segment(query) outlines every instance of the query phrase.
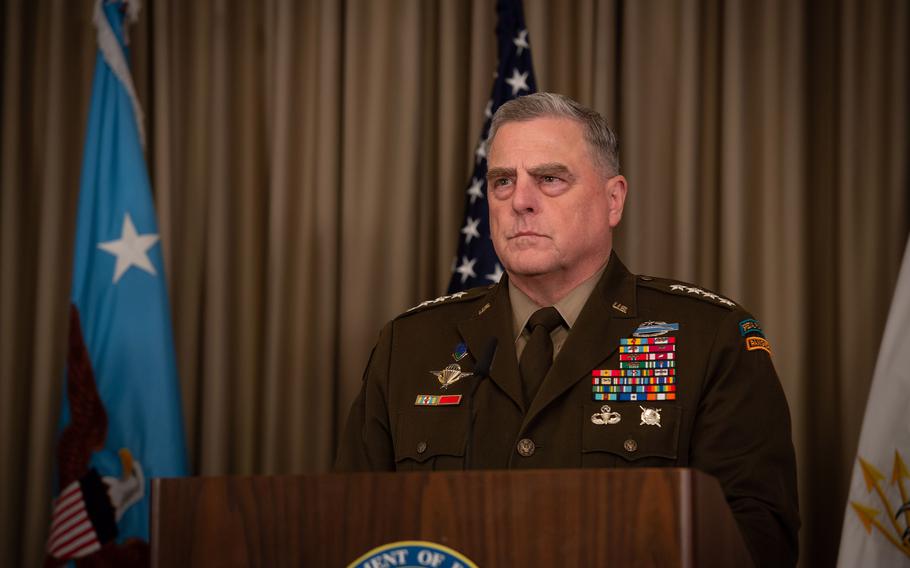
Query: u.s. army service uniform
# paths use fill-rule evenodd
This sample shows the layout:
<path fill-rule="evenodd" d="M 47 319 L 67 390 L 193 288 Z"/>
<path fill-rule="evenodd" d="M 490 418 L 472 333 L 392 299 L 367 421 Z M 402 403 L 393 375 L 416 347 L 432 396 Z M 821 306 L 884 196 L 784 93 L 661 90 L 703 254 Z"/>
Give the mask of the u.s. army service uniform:
<path fill-rule="evenodd" d="M 506 279 L 497 285 L 457 295 L 407 311 L 384 327 L 366 370 L 362 389 L 353 406 L 339 449 L 338 470 L 414 470 L 585 467 L 695 467 L 718 478 L 750 550 L 759 565 L 792 565 L 796 562 L 798 521 L 795 462 L 788 408 L 765 341 L 755 320 L 734 303 L 704 290 L 677 282 L 632 275 L 613 253 L 601 279 L 577 319 L 532 403 L 525 404 L 515 351 L 513 323 Z M 660 337 L 672 338 L 673 355 L 636 356 L 631 359 L 672 361 L 674 387 L 661 393 L 638 393 L 633 400 L 609 400 L 610 392 L 591 373 L 628 367 L 629 353 L 620 353 L 621 339 L 630 338 L 648 321 L 666 324 Z M 488 376 L 462 376 L 441 389 L 442 371 L 452 364 L 469 374 L 495 336 L 497 347 Z M 612 392 L 614 399 L 632 395 Z M 471 408 L 476 417 L 471 426 Z"/>

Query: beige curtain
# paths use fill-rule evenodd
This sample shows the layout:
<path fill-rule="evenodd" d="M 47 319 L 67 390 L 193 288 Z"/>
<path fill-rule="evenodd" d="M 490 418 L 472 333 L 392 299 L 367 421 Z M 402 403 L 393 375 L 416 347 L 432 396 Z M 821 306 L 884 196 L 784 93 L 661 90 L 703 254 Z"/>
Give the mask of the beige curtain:
<path fill-rule="evenodd" d="M 135 80 L 147 115 L 148 151 L 167 269 L 193 474 L 320 472 L 331 466 L 337 436 L 380 325 L 408 306 L 444 292 L 460 226 L 465 186 L 495 63 L 493 1 L 368 0 L 162 1 L 147 4 L 131 34 Z M 568 94 L 603 112 L 618 129 L 631 194 L 616 248 L 633 271 L 694 281 L 737 299 L 756 312 L 769 333 L 794 418 L 804 525 L 802 566 L 832 564 L 868 387 L 910 220 L 908 181 L 908 5 L 901 0 L 701 1 L 525 0 L 539 86 Z M 0 12 L 0 141 L 0 564 L 38 565 L 48 522 L 54 439 L 59 406 L 79 169 L 95 53 L 90 0 L 33 2 L 8 0 Z"/>

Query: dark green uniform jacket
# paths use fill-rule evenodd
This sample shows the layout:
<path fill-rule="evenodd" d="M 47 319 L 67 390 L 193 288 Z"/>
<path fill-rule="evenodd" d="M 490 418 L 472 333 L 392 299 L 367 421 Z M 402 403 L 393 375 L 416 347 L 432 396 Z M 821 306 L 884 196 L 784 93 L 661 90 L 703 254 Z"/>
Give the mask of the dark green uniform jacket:
<path fill-rule="evenodd" d="M 747 312 L 725 298 L 687 284 L 631 274 L 614 253 L 601 279 L 583 309 L 531 405 L 524 403 L 516 355 L 506 277 L 497 285 L 426 302 L 385 325 L 365 372 L 362 389 L 352 408 L 340 446 L 336 467 L 340 470 L 409 470 L 610 467 L 695 467 L 718 478 L 752 555 L 759 566 L 794 566 L 797 556 L 798 517 L 795 462 L 788 407 L 760 327 Z M 592 370 L 620 369 L 620 339 L 630 337 L 645 322 L 664 322 L 671 330 L 660 337 L 674 338 L 675 400 L 595 401 Z M 495 337 L 498 341 L 489 374 L 461 378 L 442 389 L 436 374 L 454 363 L 469 373 Z M 415 404 L 422 395 L 461 395 L 458 405 Z M 591 417 L 604 415 L 604 404 L 621 417 L 618 423 L 599 423 Z M 460 343 L 467 347 L 467 355 L 458 360 Z M 649 425 L 641 409 L 651 409 Z M 660 427 L 652 422 L 657 409 Z"/>

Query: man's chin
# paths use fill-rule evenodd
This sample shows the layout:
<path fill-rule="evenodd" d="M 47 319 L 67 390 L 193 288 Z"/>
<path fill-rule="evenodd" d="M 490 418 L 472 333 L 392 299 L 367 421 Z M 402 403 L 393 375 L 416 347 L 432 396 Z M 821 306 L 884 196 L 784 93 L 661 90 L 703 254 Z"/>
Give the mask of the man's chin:
<path fill-rule="evenodd" d="M 511 260 L 505 263 L 507 272 L 514 277 L 531 278 L 547 275 L 557 269 L 556 264 L 552 259 L 536 258 L 520 258 Z"/>

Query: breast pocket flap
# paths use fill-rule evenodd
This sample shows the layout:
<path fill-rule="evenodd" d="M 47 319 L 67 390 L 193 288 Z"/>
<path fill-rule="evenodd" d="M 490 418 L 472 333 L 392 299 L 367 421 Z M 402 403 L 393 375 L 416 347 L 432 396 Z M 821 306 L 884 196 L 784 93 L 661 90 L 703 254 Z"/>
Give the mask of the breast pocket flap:
<path fill-rule="evenodd" d="M 458 408 L 414 408 L 400 413 L 395 436 L 395 461 L 412 460 L 421 463 L 438 456 L 464 456 L 467 439 L 468 421 L 468 409 Z"/>
<path fill-rule="evenodd" d="M 679 432 L 682 408 L 677 404 L 657 403 L 618 402 L 610 404 L 598 403 L 585 404 L 582 431 L 583 436 L 582 445 L 582 453 L 601 452 L 608 452 L 621 457 L 629 462 L 647 458 L 656 458 L 677 459 Z"/>

